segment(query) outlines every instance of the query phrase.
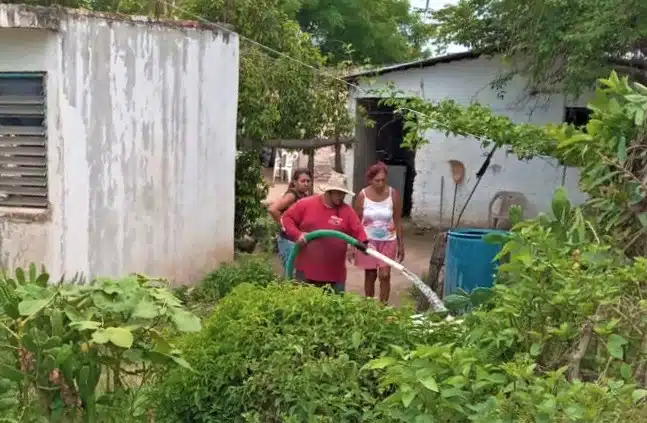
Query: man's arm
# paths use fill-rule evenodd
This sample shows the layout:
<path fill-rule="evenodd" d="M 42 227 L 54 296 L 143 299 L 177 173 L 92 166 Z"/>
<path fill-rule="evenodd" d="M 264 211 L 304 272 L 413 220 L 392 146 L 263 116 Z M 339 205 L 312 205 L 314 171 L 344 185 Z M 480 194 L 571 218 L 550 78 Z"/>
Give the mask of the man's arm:
<path fill-rule="evenodd" d="M 287 238 L 295 242 L 299 240 L 303 234 L 299 228 L 301 224 L 304 214 L 304 201 L 297 201 L 282 214 L 280 221 L 283 232 L 286 234 Z"/>
<path fill-rule="evenodd" d="M 352 208 L 348 207 L 348 218 L 350 235 L 359 241 L 363 243 L 367 243 L 368 239 L 363 226 L 356 212 Z"/>

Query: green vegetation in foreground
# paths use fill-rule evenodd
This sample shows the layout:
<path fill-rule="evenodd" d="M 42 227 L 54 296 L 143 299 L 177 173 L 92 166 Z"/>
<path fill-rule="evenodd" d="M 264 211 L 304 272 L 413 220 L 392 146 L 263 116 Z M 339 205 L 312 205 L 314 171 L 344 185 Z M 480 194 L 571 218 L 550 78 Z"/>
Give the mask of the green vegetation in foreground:
<path fill-rule="evenodd" d="M 517 223 L 507 236 L 491 240 L 503 243 L 502 252 L 508 259 L 500 268 L 493 291 L 470 305 L 477 305 L 460 324 L 441 322 L 440 316 L 427 316 L 436 323 L 414 322 L 409 310 L 385 308 L 376 302 L 350 294 L 339 296 L 285 281 L 272 274 L 270 264 L 255 256 L 211 272 L 195 289 L 178 291 L 190 306 L 206 316 L 204 325 L 158 281 L 138 275 L 119 280 L 97 280 L 87 285 L 47 283 L 49 277 L 32 266 L 0 281 L 0 407 L 6 422 L 171 422 L 266 423 L 337 422 L 414 423 L 438 421 L 452 423 L 601 423 L 647 421 L 647 261 L 642 254 L 647 226 L 643 204 L 647 191 L 644 185 L 647 88 L 611 74 L 591 106 L 594 113 L 585 133 L 569 126 L 545 127 L 518 126 L 477 106 L 465 109 L 445 102 L 440 110 L 427 103 L 428 110 L 448 117 L 455 132 L 480 122 L 483 134 L 496 143 L 531 152 L 532 140 L 543 140 L 539 148 L 557 158 L 582 165 L 581 185 L 591 198 L 580 207 L 573 207 L 563 189 L 556 190 L 550 214 Z M 433 124 L 420 119 L 410 124 L 422 129 Z"/>
<path fill-rule="evenodd" d="M 184 308 L 181 302 L 157 281 L 135 275 L 119 280 L 99 279 L 83 285 L 74 281 L 53 283 L 46 272 L 31 265 L 27 272 L 20 268 L 16 270 L 14 277 L 4 276 L 0 282 L 0 411 L 4 422 L 146 422 L 148 412 L 142 397 L 138 397 L 139 388 L 160 372 L 177 366 L 192 371 L 179 350 L 173 347 L 164 333 L 196 332 L 201 329 L 200 320 Z"/>

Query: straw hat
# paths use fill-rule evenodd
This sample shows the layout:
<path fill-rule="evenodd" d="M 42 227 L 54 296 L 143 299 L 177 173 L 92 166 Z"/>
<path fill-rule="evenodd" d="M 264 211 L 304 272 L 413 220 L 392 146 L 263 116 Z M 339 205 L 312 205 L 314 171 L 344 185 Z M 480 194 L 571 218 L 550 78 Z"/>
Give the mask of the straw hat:
<path fill-rule="evenodd" d="M 347 180 L 346 176 L 338 172 L 332 171 L 327 183 L 321 185 L 320 189 L 323 193 L 330 191 L 338 191 L 343 192 L 349 195 L 353 196 L 355 195 L 352 191 L 347 188 Z"/>

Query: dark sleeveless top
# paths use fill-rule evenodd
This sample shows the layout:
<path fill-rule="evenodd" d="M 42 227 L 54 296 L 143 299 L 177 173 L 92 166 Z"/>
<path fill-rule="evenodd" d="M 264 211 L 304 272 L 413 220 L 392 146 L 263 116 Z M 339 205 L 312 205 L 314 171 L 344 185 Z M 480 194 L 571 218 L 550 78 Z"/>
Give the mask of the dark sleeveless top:
<path fill-rule="evenodd" d="M 289 194 L 293 194 L 295 198 L 295 202 L 307 196 L 308 195 L 304 193 L 300 193 L 294 189 L 288 189 L 284 194 L 284 195 Z M 287 209 L 287 208 L 283 210 L 281 210 L 281 213 L 285 212 Z M 293 202 L 291 205 L 294 204 Z"/>

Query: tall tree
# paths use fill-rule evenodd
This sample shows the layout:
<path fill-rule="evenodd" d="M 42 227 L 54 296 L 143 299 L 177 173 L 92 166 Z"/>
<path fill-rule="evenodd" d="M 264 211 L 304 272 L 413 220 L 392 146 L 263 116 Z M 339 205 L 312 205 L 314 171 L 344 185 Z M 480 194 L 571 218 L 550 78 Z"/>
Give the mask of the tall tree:
<path fill-rule="evenodd" d="M 369 61 L 373 64 L 380 64 L 404 61 L 419 57 L 423 52 L 424 43 L 429 38 L 428 26 L 423 23 L 422 14 L 412 9 L 409 0 L 303 0 L 296 14 L 296 18 L 304 30 L 312 34 L 315 41 L 324 53 L 329 55 L 335 60 L 352 60 L 358 62 Z M 346 45 L 351 45 L 351 51 L 347 50 Z"/>
<path fill-rule="evenodd" d="M 533 89 L 542 90 L 557 86 L 575 94 L 594 83 L 597 78 L 607 75 L 612 68 L 639 81 L 647 81 L 647 2 L 642 0 L 461 0 L 457 5 L 448 6 L 434 13 L 437 40 L 445 44 L 454 43 L 489 53 L 502 54 L 510 59 L 513 71 L 529 76 Z"/>
<path fill-rule="evenodd" d="M 346 134 L 350 128 L 350 121 L 339 118 L 338 109 L 346 106 L 345 98 L 331 92 L 346 93 L 344 82 L 324 76 L 337 70 L 326 68 L 326 60 L 308 33 L 302 31 L 297 22 L 288 16 L 288 12 L 294 11 L 298 4 L 291 0 L 184 0 L 180 3 L 182 9 L 187 11 L 186 18 L 199 16 L 210 21 L 231 24 L 246 40 L 241 40 L 241 52 L 238 113 L 238 139 L 260 141 L 271 139 L 294 139 L 311 138 L 332 133 Z"/>

